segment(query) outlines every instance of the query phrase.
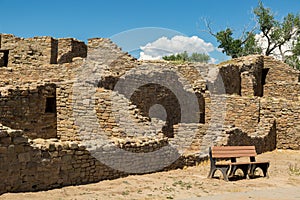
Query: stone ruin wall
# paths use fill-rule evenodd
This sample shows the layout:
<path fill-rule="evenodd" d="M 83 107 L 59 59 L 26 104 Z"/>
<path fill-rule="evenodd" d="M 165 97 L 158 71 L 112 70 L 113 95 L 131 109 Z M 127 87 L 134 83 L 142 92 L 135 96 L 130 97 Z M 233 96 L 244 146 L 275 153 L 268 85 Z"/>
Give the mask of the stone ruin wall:
<path fill-rule="evenodd" d="M 55 138 L 57 130 L 56 123 L 57 123 L 56 116 L 56 88 L 54 84 L 48 84 L 43 86 L 39 86 L 33 89 L 27 88 L 22 89 L 20 88 L 13 89 L 9 89 L 7 94 L 1 94 L 0 101 L 0 120 L 3 125 L 19 130 L 23 130 L 25 135 L 31 138 Z"/>
<path fill-rule="evenodd" d="M 47 36 L 43 37 L 23 38 L 18 38 L 13 35 L 9 34 L 0 34 L 1 40 L 0 49 L 9 50 L 8 55 L 8 66 L 15 68 L 25 66 L 37 66 L 47 64 L 55 64 L 70 63 L 74 57 L 83 57 L 83 58 L 87 56 L 87 48 L 85 43 L 72 38 L 55 39 L 51 37 Z"/>
<path fill-rule="evenodd" d="M 292 70 L 282 64 L 260 56 L 252 56 L 230 62 L 219 66 L 220 74 L 224 81 L 226 94 L 221 95 L 226 99 L 226 114 L 223 125 L 211 116 L 211 110 L 218 109 L 218 104 L 214 104 L 211 94 L 207 89 L 207 83 L 191 65 L 175 66 L 169 63 L 153 62 L 148 63 L 136 61 L 113 44 L 109 40 L 100 38 L 90 39 L 87 46 L 83 43 L 74 39 L 55 39 L 48 37 L 29 39 L 16 38 L 10 35 L 1 35 L 1 49 L 10 48 L 8 67 L 0 67 L 0 83 L 1 89 L 0 106 L 0 123 L 4 124 L 0 129 L 0 139 L 1 179 L 0 192 L 15 191 L 34 191 L 70 185 L 88 183 L 106 179 L 110 179 L 129 175 L 127 173 L 114 169 L 95 159 L 81 142 L 82 138 L 78 133 L 79 128 L 75 121 L 73 111 L 74 107 L 73 86 L 77 76 L 82 72 L 80 66 L 84 64 L 86 59 L 93 64 L 104 58 L 101 67 L 104 71 L 100 80 L 94 80 L 93 84 L 99 88 L 95 91 L 95 101 L 99 102 L 97 108 L 97 116 L 104 134 L 109 138 L 110 143 L 100 148 L 110 148 L 114 146 L 124 150 L 137 153 L 144 152 L 153 152 L 169 144 L 183 148 L 183 152 L 177 151 L 179 159 L 163 169 L 167 170 L 190 165 L 202 161 L 201 152 L 205 151 L 212 141 L 225 145 L 255 145 L 259 153 L 279 148 L 288 149 L 299 149 L 300 139 L 300 125 L 298 121 L 300 111 L 299 94 L 299 73 Z M 115 91 L 114 87 L 124 76 L 128 71 L 137 68 L 144 70 L 154 71 L 161 66 L 169 70 L 177 71 L 179 77 L 183 77 L 189 80 L 188 85 L 180 80 L 173 84 L 182 84 L 183 90 L 197 95 L 199 106 L 199 123 L 177 122 L 173 124 L 171 137 L 162 131 L 157 136 L 149 134 L 145 136 L 146 127 L 164 124 L 160 119 L 150 122 L 146 111 L 154 103 L 173 104 L 177 105 L 169 95 L 158 97 L 154 95 L 142 100 L 145 95 L 157 89 L 151 85 L 136 93 L 133 99 L 128 98 L 122 91 Z M 124 123 L 129 123 L 124 127 L 130 127 L 132 121 L 140 126 L 135 135 L 128 134 L 133 130 L 122 129 L 116 122 L 116 117 Z M 56 114 L 46 112 L 47 99 L 56 96 Z M 118 115 L 113 113 L 116 105 L 128 108 L 124 116 L 129 113 L 128 118 L 120 119 Z M 137 157 L 132 159 L 136 165 L 131 167 L 138 169 L 150 167 Z M 113 162 L 121 164 L 128 161 L 121 157 L 115 157 Z M 179 113 L 175 111 L 169 112 L 175 119 L 179 117 Z M 38 54 L 30 55 L 33 46 L 37 49 Z M 81 105 L 82 115 L 85 115 L 85 105 Z M 19 40 L 25 47 L 17 45 Z M 269 73 L 264 74 L 266 65 Z M 97 52 L 89 57 L 91 51 Z M 160 165 L 152 160 L 153 165 Z M 37 41 L 46 44 L 38 45 Z M 190 139 L 190 134 L 195 137 Z M 280 70 L 276 69 L 280 64 Z M 14 53 L 19 56 L 14 57 Z M 271 67 L 272 62 L 275 66 Z"/>

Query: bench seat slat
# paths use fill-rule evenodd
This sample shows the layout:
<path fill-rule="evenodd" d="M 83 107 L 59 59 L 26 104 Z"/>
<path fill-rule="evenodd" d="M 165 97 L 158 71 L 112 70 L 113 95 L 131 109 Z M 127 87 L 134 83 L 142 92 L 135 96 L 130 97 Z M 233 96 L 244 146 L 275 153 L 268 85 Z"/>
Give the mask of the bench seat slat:
<path fill-rule="evenodd" d="M 216 153 L 211 156 L 214 158 L 232 158 L 237 157 L 235 158 L 242 157 L 252 157 L 256 156 L 256 153 L 242 153 L 236 152 L 238 153 Z"/>
<path fill-rule="evenodd" d="M 255 148 L 255 146 L 215 146 L 211 148 L 212 153 L 212 157 L 215 158 L 224 158 L 241 157 L 252 157 L 257 155 Z"/>
<path fill-rule="evenodd" d="M 246 162 L 235 162 L 237 163 L 231 162 L 217 162 L 214 164 L 219 165 L 233 165 L 248 164 L 258 164 L 267 163 L 271 163 L 269 161 L 265 161 L 259 162 L 261 161 L 255 162 L 248 162 L 244 161 Z"/>
<path fill-rule="evenodd" d="M 245 153 L 250 154 L 256 154 L 256 151 L 248 150 L 244 150 L 236 151 L 238 150 L 230 151 L 232 150 L 217 151 L 213 150 L 212 153 L 215 154 L 228 154 L 226 153 L 230 154 L 241 153 L 241 154 Z"/>
<path fill-rule="evenodd" d="M 255 146 L 213 146 L 212 148 L 211 146 L 212 151 L 227 150 L 254 150 L 255 152 Z"/>

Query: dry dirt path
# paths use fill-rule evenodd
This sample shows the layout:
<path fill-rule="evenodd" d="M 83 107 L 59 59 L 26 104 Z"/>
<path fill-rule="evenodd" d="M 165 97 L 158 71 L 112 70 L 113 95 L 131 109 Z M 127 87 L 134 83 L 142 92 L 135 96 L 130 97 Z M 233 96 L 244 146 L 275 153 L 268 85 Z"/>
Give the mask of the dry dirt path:
<path fill-rule="evenodd" d="M 7 193 L 0 196 L 0 199 L 11 200 L 21 200 L 26 199 L 41 200 L 92 200 L 97 199 L 101 200 L 110 199 L 134 199 L 138 200 L 143 199 L 199 199 L 216 199 L 220 200 L 235 199 L 262 199 L 266 200 L 289 199 L 300 199 L 300 151 L 282 150 L 277 150 L 272 152 L 268 152 L 258 156 L 258 160 L 267 160 L 272 161 L 269 170 L 270 178 L 258 178 L 247 180 L 239 180 L 227 182 L 217 178 L 211 179 L 206 179 L 209 169 L 209 163 L 204 163 L 198 166 L 175 170 L 167 172 L 162 172 L 150 174 L 130 176 L 114 180 L 102 181 L 98 183 L 76 186 L 72 186 L 46 191 L 22 193 Z"/>

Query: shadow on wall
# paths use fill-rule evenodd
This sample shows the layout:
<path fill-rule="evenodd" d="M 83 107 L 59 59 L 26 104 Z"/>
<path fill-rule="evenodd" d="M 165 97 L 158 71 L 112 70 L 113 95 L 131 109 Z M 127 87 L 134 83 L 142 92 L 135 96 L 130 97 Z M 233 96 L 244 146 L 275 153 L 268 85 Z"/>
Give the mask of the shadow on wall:
<path fill-rule="evenodd" d="M 229 134 L 227 145 L 232 146 L 249 146 L 254 145 L 258 154 L 276 149 L 276 137 L 277 139 L 276 130 L 276 121 L 274 120 L 272 125 L 268 133 L 268 134 L 261 136 L 257 134 L 256 136 L 250 136 L 246 133 L 237 128 L 235 128 L 227 132 L 227 134 Z"/>
<path fill-rule="evenodd" d="M 57 39 L 58 43 L 57 54 L 58 54 L 57 58 L 57 62 L 58 64 L 67 63 L 71 63 L 73 58 L 77 57 L 86 58 L 87 56 L 87 46 L 84 42 L 71 38 L 59 38 L 61 39 Z"/>
<path fill-rule="evenodd" d="M 91 152 L 87 150 L 84 146 L 75 142 L 62 142 L 57 139 L 42 139 L 30 140 L 24 135 L 22 131 L 14 130 L 4 127 L 0 123 L 0 169 L 0 194 L 7 192 L 23 192 L 45 190 L 71 185 L 83 184 L 97 182 L 103 180 L 119 178 L 130 175 L 126 172 L 123 172 L 113 168 L 101 162 L 91 155 Z M 188 166 L 194 165 L 202 160 L 197 155 L 186 156 L 182 155 L 175 162 L 160 170 L 167 170 L 181 168 Z M 109 147 L 105 153 L 102 149 L 98 151 L 104 155 L 113 155 L 116 157 L 110 157 L 111 161 L 115 162 L 116 166 L 120 166 L 124 163 L 128 162 L 127 158 L 111 152 Z M 146 168 L 150 165 L 158 165 L 161 159 L 153 158 L 152 163 L 144 162 L 144 166 L 137 165 L 134 161 L 129 167 Z M 135 152 L 147 152 L 148 146 L 138 146 L 134 145 L 123 149 Z M 143 157 L 139 158 L 137 155 L 136 159 L 143 159 Z M 179 155 L 177 151 L 172 153 Z M 169 152 L 165 152 L 167 156 Z M 129 173 L 136 174 L 138 173 Z"/>
<path fill-rule="evenodd" d="M 136 75 L 133 78 L 129 76 L 129 81 L 127 81 L 133 85 L 128 85 L 126 79 L 121 79 L 110 76 L 106 77 L 99 81 L 97 85 L 106 89 L 113 90 L 117 90 L 132 102 L 132 104 L 136 105 L 139 110 L 141 115 L 151 120 L 151 116 L 167 122 L 163 128 L 163 132 L 165 136 L 172 138 L 174 137 L 173 125 L 183 122 L 188 123 L 205 123 L 205 103 L 203 95 L 199 93 L 193 93 L 186 91 L 181 83 L 177 80 L 173 79 L 171 83 L 172 85 L 169 90 L 168 86 L 164 86 L 164 84 L 150 83 L 141 84 L 141 85 L 135 83 L 135 81 L 139 82 L 139 80 L 145 80 L 146 78 Z M 134 89 L 132 94 L 128 94 L 128 88 L 137 86 L 136 85 L 140 86 Z M 163 78 L 163 74 L 157 74 L 158 79 Z M 188 99 L 194 99 L 196 102 L 189 102 Z M 121 85 L 118 89 L 115 88 L 116 84 Z M 198 105 L 198 109 L 194 110 L 194 105 Z"/>
<path fill-rule="evenodd" d="M 106 179 L 112 179 L 126 176 L 126 173 L 115 170 L 105 165 L 96 159 L 84 148 L 75 143 L 70 143 L 66 142 L 62 144 L 60 141 L 51 139 L 49 140 L 37 139 L 37 141 L 33 140 L 29 142 L 27 137 L 24 137 L 22 131 L 8 130 L 10 131 L 1 130 L 0 143 L 1 147 L 0 166 L 0 194 L 7 192 L 23 192 L 45 190 L 70 185 L 82 184 L 95 182 Z"/>
<path fill-rule="evenodd" d="M 87 47 L 85 46 L 86 47 L 81 49 L 83 49 L 82 52 L 76 52 L 75 50 L 69 51 L 70 52 L 64 54 L 58 59 L 57 63 L 60 64 L 67 63 L 71 63 L 73 58 L 77 57 L 86 58 L 87 56 Z M 73 47 L 72 48 L 73 50 Z"/>

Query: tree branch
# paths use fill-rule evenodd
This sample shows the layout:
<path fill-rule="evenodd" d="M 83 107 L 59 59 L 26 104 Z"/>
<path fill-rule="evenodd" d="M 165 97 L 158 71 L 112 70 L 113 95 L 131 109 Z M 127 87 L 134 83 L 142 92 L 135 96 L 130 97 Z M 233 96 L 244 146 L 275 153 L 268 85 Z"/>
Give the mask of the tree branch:
<path fill-rule="evenodd" d="M 208 19 L 204 19 L 205 26 L 206 26 L 208 31 L 205 32 L 207 32 L 213 36 L 216 37 L 216 34 L 214 33 L 213 32 L 210 25 L 212 23 L 209 21 L 206 20 Z"/>

